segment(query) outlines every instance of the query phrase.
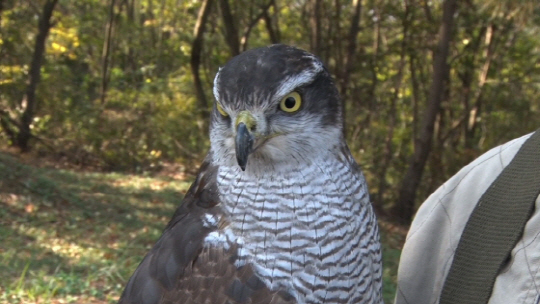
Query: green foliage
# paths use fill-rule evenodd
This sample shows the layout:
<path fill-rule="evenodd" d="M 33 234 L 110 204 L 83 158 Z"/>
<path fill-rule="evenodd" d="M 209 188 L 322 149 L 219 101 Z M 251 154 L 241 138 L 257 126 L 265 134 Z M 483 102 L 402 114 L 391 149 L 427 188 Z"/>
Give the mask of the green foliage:
<path fill-rule="evenodd" d="M 159 169 L 163 162 L 179 161 L 196 164 L 208 149 L 206 111 L 196 100 L 190 67 L 193 32 L 201 3 L 196 1 L 163 1 L 133 0 L 115 4 L 113 12 L 113 27 L 109 57 L 103 56 L 111 1 L 86 0 L 72 2 L 62 2 L 53 15 L 54 23 L 47 41 L 46 56 L 37 93 L 39 104 L 31 129 L 39 139 L 32 142 L 37 152 L 57 154 L 72 162 L 115 170 L 136 170 Z M 518 11 L 517 7 L 488 2 L 461 4 L 452 45 L 448 94 L 444 98 L 432 154 L 420 189 L 419 202 L 460 167 L 488 148 L 538 128 L 534 118 L 539 110 L 535 103 L 539 89 L 539 62 L 538 20 Z M 357 50 L 352 58 L 350 80 L 345 90 L 348 140 L 355 155 L 363 165 L 377 203 L 385 207 L 395 201 L 399 184 L 410 158 L 426 106 L 432 70 L 432 52 L 435 46 L 441 9 L 439 1 L 422 7 L 399 2 L 366 1 L 363 5 L 360 18 L 361 30 L 356 37 Z M 39 5 L 35 10 L 17 2 L 10 2 L 2 13 L 0 32 L 0 106 L 16 119 L 20 113 L 37 25 L 26 20 L 37 20 Z M 320 1 L 325 13 L 320 18 L 322 48 L 319 54 L 340 83 L 349 42 L 348 35 L 354 10 L 350 3 L 336 7 L 334 1 Z M 278 1 L 266 11 L 283 42 L 310 49 L 312 33 L 310 3 L 297 2 L 286 5 Z M 212 79 L 219 66 L 231 57 L 224 34 L 224 26 L 216 1 L 206 28 L 200 70 L 206 96 L 211 100 Z M 240 38 L 250 29 L 245 41 L 248 48 L 267 45 L 271 40 L 266 21 L 262 18 L 252 25 L 254 19 L 269 2 L 260 0 L 229 1 Z M 467 119 L 476 101 L 481 105 L 473 130 L 468 133 Z M 486 61 L 490 61 L 485 80 L 480 80 Z M 103 63 L 107 57 L 109 62 L 106 71 Z"/>
<path fill-rule="evenodd" d="M 71 110 L 65 112 L 45 114 L 55 118 L 41 133 L 48 138 L 59 138 L 63 146 L 63 151 L 68 151 L 68 157 L 74 157 L 73 161 L 85 164 L 91 164 L 95 161 L 99 165 L 112 170 L 139 170 L 159 167 L 163 159 L 170 161 L 183 161 L 197 157 L 205 152 L 207 147 L 206 131 L 201 129 L 201 120 L 195 105 L 195 99 L 187 91 L 185 76 L 166 80 L 147 78 L 138 89 L 125 88 L 121 89 L 111 88 L 108 92 L 106 106 L 97 106 L 98 101 L 84 104 L 74 100 L 65 105 Z M 53 127 L 52 123 L 62 125 L 62 129 Z"/>
<path fill-rule="evenodd" d="M 101 102 L 102 68 L 103 26 L 108 20 L 108 3 L 104 1 L 65 2 L 54 14 L 55 22 L 47 41 L 47 52 L 38 90 L 39 107 L 31 127 L 32 132 L 42 140 L 33 143 L 38 151 L 60 155 L 75 163 L 96 166 L 116 170 L 143 170 L 160 167 L 162 161 L 181 161 L 199 159 L 207 149 L 206 123 L 201 120 L 200 110 L 196 107 L 189 70 L 189 50 L 192 30 L 197 12 L 194 2 L 186 2 L 179 6 L 173 1 L 163 1 L 156 8 L 153 1 L 132 1 L 128 7 L 115 6 L 116 22 L 104 103 Z M 36 17 L 38 11 L 13 3 L 2 16 L 1 38 L 2 52 L 10 55 L 1 58 L 0 67 L 0 107 L 6 109 L 16 120 L 25 88 L 32 47 L 22 49 L 22 45 L 32 46 L 34 36 L 25 33 L 36 33 L 36 25 L 25 21 Z"/>

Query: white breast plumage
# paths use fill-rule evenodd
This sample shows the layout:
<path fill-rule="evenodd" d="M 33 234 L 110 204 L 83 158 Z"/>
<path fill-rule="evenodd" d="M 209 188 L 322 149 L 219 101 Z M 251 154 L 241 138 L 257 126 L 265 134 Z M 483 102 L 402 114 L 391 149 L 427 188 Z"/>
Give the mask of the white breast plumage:
<path fill-rule="evenodd" d="M 218 173 L 218 187 L 224 210 L 229 216 L 230 227 L 211 233 L 206 239 L 206 245 L 220 245 L 228 247 L 227 243 L 233 242 L 239 245 L 237 267 L 249 262 L 266 285 L 274 290 L 284 288 L 297 299 L 298 303 L 376 303 L 372 299 L 379 299 L 381 266 L 377 227 L 370 203 L 363 175 L 356 175 L 349 163 L 340 161 L 335 157 L 322 157 L 311 164 L 303 163 L 284 172 L 275 170 L 257 178 L 251 177 L 237 167 L 221 167 Z M 216 219 L 208 219 L 209 224 Z"/>

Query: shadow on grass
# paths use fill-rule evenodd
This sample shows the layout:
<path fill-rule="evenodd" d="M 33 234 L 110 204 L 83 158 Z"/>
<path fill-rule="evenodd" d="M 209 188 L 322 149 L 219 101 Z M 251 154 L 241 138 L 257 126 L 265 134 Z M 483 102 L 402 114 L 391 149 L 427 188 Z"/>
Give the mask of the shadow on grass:
<path fill-rule="evenodd" d="M 3 245 L 0 249 L 1 271 L 3 275 L 0 279 L 0 300 L 10 302 L 39 300 L 41 302 L 64 296 L 67 302 L 73 301 L 78 302 L 85 297 L 95 303 L 115 302 L 124 283 L 145 254 L 158 238 L 181 200 L 190 183 L 165 177 L 152 178 L 114 173 L 92 173 L 32 167 L 20 163 L 13 157 L 0 153 L 0 234 Z"/>

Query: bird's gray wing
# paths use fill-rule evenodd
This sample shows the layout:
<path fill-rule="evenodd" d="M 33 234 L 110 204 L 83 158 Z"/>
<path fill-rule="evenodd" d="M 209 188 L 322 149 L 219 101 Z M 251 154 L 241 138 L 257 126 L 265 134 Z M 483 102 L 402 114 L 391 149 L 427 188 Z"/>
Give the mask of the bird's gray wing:
<path fill-rule="evenodd" d="M 220 228 L 205 225 L 204 220 L 206 214 L 215 215 L 223 218 L 224 214 L 219 205 L 219 196 L 217 192 L 216 180 L 217 168 L 211 165 L 208 157 L 203 163 L 196 180 L 189 189 L 182 204 L 177 210 L 159 240 L 143 260 L 130 279 L 120 299 L 118 304 L 173 304 L 177 303 L 196 304 L 255 303 L 262 304 L 295 303 L 290 295 L 284 292 L 271 291 L 254 273 L 252 268 L 249 264 L 239 268 L 234 265 L 237 252 L 235 244 L 226 248 L 215 246 L 204 246 L 203 240 L 211 232 Z"/>

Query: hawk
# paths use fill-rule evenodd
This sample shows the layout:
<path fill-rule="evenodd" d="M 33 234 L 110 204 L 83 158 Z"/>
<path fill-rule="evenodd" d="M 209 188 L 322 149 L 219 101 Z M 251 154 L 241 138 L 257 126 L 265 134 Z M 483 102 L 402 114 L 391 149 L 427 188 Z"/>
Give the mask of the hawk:
<path fill-rule="evenodd" d="M 378 227 L 363 174 L 351 154 L 343 136 L 340 98 L 331 76 L 320 60 L 308 52 L 287 45 L 273 45 L 244 52 L 230 60 L 215 76 L 213 92 L 216 99 L 211 114 L 210 137 L 211 147 L 195 180 L 158 241 L 134 272 L 119 301 L 124 304 L 192 303 L 196 304 L 255 303 L 382 303 L 382 269 Z"/>

